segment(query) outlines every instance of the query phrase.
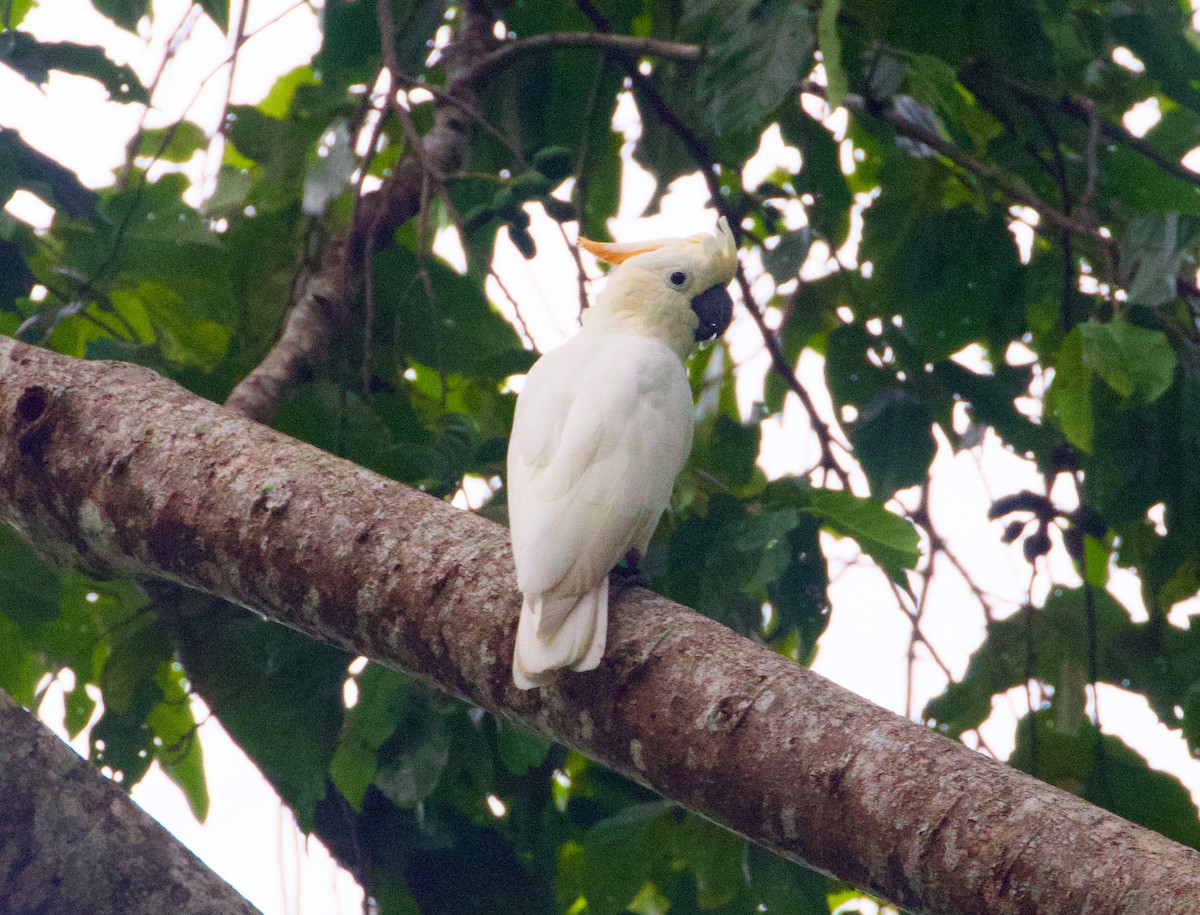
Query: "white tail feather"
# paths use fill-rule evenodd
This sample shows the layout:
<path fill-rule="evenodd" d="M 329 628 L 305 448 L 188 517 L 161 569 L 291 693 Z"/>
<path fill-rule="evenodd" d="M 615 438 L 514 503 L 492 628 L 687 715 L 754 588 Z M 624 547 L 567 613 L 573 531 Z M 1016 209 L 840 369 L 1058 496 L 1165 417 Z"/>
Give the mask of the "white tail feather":
<path fill-rule="evenodd" d="M 597 587 L 581 596 L 560 598 L 543 595 L 525 595 L 517 632 L 513 666 L 514 681 L 520 689 L 529 689 L 551 682 L 562 667 L 582 672 L 597 667 L 603 655 L 606 640 L 608 607 L 608 579 L 606 575 Z"/>

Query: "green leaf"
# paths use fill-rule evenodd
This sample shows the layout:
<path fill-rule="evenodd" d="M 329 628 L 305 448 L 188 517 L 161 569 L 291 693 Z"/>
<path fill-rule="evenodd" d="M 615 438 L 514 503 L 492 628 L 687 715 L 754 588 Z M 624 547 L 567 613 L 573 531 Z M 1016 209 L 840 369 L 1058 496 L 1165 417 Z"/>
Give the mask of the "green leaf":
<path fill-rule="evenodd" d="M 253 185 L 253 178 L 244 170 L 226 165 L 222 165 L 218 173 L 216 189 L 203 205 L 204 212 L 215 216 L 224 215 L 233 215 L 241 213 Z"/>
<path fill-rule="evenodd" d="M 399 807 L 412 807 L 424 800 L 433 792 L 449 760 L 450 742 L 443 732 L 435 729 L 422 732 L 418 739 L 413 739 L 412 735 L 406 735 L 405 748 L 387 765 L 380 765 L 374 784 L 386 797 Z"/>
<path fill-rule="evenodd" d="M 157 759 L 164 771 L 182 790 L 196 819 L 202 823 L 207 817 L 209 798 L 204 771 L 202 747 L 197 732 L 198 726 L 191 710 L 189 689 L 182 668 L 176 661 L 161 663 L 154 678 L 162 691 L 162 700 L 149 711 L 146 721 L 156 739 Z"/>
<path fill-rule="evenodd" d="M 730 905 L 745 889 L 744 862 L 747 844 L 740 837 L 710 821 L 690 814 L 673 831 L 673 868 L 686 869 L 696 881 L 695 896 L 697 906 L 704 911 Z"/>
<path fill-rule="evenodd" d="M 165 358 L 177 363 L 211 370 L 225 355 L 230 339 L 230 328 L 216 322 L 190 315 L 174 291 L 158 283 L 144 282 L 137 287 L 135 295 L 144 308 Z"/>
<path fill-rule="evenodd" d="M 1102 323 L 1090 321 L 1080 325 L 1084 365 L 1099 376 L 1126 401 L 1136 404 L 1150 404 L 1157 400 L 1172 384 L 1176 366 L 1175 352 L 1162 331 L 1144 329 L 1118 318 Z"/>
<path fill-rule="evenodd" d="M 920 555 L 918 533 L 911 523 L 887 510 L 882 503 L 874 499 L 858 497 L 847 491 L 813 490 L 809 496 L 809 511 L 821 518 L 825 526 L 835 533 L 853 538 L 897 583 L 903 584 L 907 581 L 904 571 L 915 567 Z"/>
<path fill-rule="evenodd" d="M 1116 40 L 1130 48 L 1145 64 L 1148 75 L 1159 82 L 1172 98 L 1195 111 L 1200 112 L 1200 84 L 1195 76 L 1200 70 L 1200 52 L 1189 40 L 1184 28 L 1167 26 L 1149 15 L 1137 13 L 1112 19 L 1112 30 Z"/>
<path fill-rule="evenodd" d="M 596 824 L 586 834 L 581 844 L 570 842 L 563 846 L 559 862 L 559 898 L 568 906 L 580 895 L 587 900 L 589 913 L 596 915 L 618 915 L 641 890 L 643 886 L 657 875 L 665 876 L 671 859 L 670 837 L 672 830 L 671 814 L 675 807 L 672 801 L 656 800 L 628 807 Z"/>
<path fill-rule="evenodd" d="M 229 0 L 196 0 L 203 10 L 222 31 L 228 33 L 230 27 L 229 12 Z"/>
<path fill-rule="evenodd" d="M 1120 145 L 1102 154 L 1098 170 L 1100 177 L 1098 185 L 1102 192 L 1121 201 L 1133 212 L 1162 214 L 1179 213 L 1200 216 L 1200 190 L 1194 183 L 1164 170 L 1141 154 L 1125 145 Z"/>
<path fill-rule="evenodd" d="M 727 526 L 724 536 L 732 548 L 753 557 L 757 567 L 751 576 L 744 582 L 743 589 L 751 596 L 758 594 L 781 575 L 791 562 L 791 553 L 788 535 L 800 522 L 799 515 L 793 508 L 759 512 Z"/>
<path fill-rule="evenodd" d="M 497 719 L 497 744 L 501 760 L 509 771 L 516 775 L 522 775 L 543 763 L 549 755 L 552 746 L 550 742 L 515 725 L 504 719 Z"/>
<path fill-rule="evenodd" d="M 846 76 L 842 68 L 841 57 L 841 42 L 837 28 L 837 22 L 842 0 L 822 0 L 818 21 L 817 45 L 821 52 L 827 81 L 826 99 L 831 108 L 835 109 L 840 106 L 848 90 Z"/>
<path fill-rule="evenodd" d="M 970 150 L 984 151 L 992 140 L 1003 133 L 1004 126 L 967 91 L 959 81 L 955 68 L 938 58 L 927 55 L 917 55 L 911 61 L 905 86 L 915 99 L 931 108 L 956 142 Z"/>
<path fill-rule="evenodd" d="M 0 27 L 7 29 L 15 28 L 20 25 L 26 15 L 35 5 L 36 0 L 0 0 Z"/>
<path fill-rule="evenodd" d="M 208 144 L 208 138 L 203 130 L 192 121 L 182 121 L 170 127 L 144 130 L 138 150 L 138 155 L 179 163 L 188 162 L 195 153 L 206 148 Z"/>
<path fill-rule="evenodd" d="M 143 777 L 158 752 L 153 732 L 147 721 L 150 711 L 163 702 L 163 691 L 156 678 L 160 667 L 171 662 L 171 648 L 166 631 L 152 613 L 135 616 L 121 631 L 123 639 L 114 641 L 112 650 L 104 661 L 99 683 L 103 695 L 104 711 L 90 733 L 91 749 L 90 757 L 95 765 L 105 765 L 123 774 L 126 786 L 131 787 Z"/>
<path fill-rule="evenodd" d="M 340 743 L 331 760 L 329 773 L 333 784 L 355 811 L 361 812 L 366 791 L 373 783 L 378 771 L 376 751 L 366 746 Z"/>
<path fill-rule="evenodd" d="M 0 613 L 17 623 L 28 624 L 42 622 L 59 616 L 62 591 L 61 578 L 41 560 L 27 543 L 10 527 L 0 524 L 0 569 L 4 570 L 0 578 Z"/>
<path fill-rule="evenodd" d="M 901 489 L 919 484 L 924 481 L 936 452 L 936 444 L 931 430 L 932 419 L 925 406 L 904 390 L 891 388 L 880 392 L 861 411 L 849 431 L 855 454 L 872 484 L 872 492 L 878 500 L 885 501 Z"/>
<path fill-rule="evenodd" d="M 93 4 L 98 11 L 109 18 L 117 25 L 129 32 L 135 32 L 142 17 L 146 15 L 150 0 L 93 0 Z"/>
<path fill-rule="evenodd" d="M 65 696 L 65 705 L 64 726 L 67 731 L 69 739 L 74 740 L 89 723 L 97 705 L 95 701 L 87 691 L 87 685 L 81 679 L 77 679 L 76 686 Z"/>
<path fill-rule="evenodd" d="M 26 708 L 31 708 L 35 705 L 37 685 L 46 670 L 27 643 L 19 626 L 4 614 L 0 614 L 0 688 Z"/>
<path fill-rule="evenodd" d="M 1024 683 L 1032 676 L 1058 687 L 1065 669 L 1077 668 L 1088 669 L 1087 598 L 1083 588 L 1053 591 L 1043 608 L 1019 613 L 991 625 L 988 638 L 971 657 L 966 673 L 959 682 L 948 685 L 941 695 L 928 702 L 921 717 L 936 724 L 940 732 L 955 738 L 983 723 L 991 713 L 992 697 Z M 1092 597 L 1097 623 L 1097 640 L 1101 648 L 1102 677 L 1110 682 L 1123 680 L 1123 673 L 1108 666 L 1130 652 L 1137 641 L 1129 636 L 1135 630 L 1125 610 L 1104 589 L 1092 588 Z"/>
<path fill-rule="evenodd" d="M 812 203 L 807 206 L 807 212 L 817 232 L 834 248 L 842 244 L 849 230 L 853 196 L 841 167 L 839 145 L 828 129 L 805 113 L 799 105 L 784 106 L 779 121 L 782 135 L 786 141 L 800 150 L 802 158 L 801 169 L 792 182 L 799 195 L 808 194 L 812 195 Z"/>
<path fill-rule="evenodd" d="M 378 750 L 395 732 L 400 722 L 405 699 L 409 692 L 409 685 L 402 675 L 375 664 L 370 664 L 357 676 L 358 702 L 347 712 L 336 750 L 330 765 L 330 777 L 337 788 L 356 810 L 360 810 L 365 793 L 379 773 Z"/>
<path fill-rule="evenodd" d="M 265 98 L 256 107 L 260 112 L 272 118 L 282 120 L 287 118 L 292 109 L 293 101 L 301 87 L 320 85 L 311 65 L 306 64 L 298 67 L 278 77 Z"/>
<path fill-rule="evenodd" d="M 1063 340 L 1054 364 L 1055 375 L 1052 383 L 1045 396 L 1045 407 L 1047 415 L 1052 418 L 1070 442 L 1085 453 L 1092 452 L 1093 426 L 1091 391 L 1092 371 L 1084 361 L 1082 329 L 1075 327 Z"/>
<path fill-rule="evenodd" d="M 332 142 L 322 141 L 321 153 L 311 159 L 304 180 L 302 210 L 306 215 L 319 216 L 324 213 L 329 201 L 345 190 L 357 165 L 357 159 L 351 146 L 351 137 L 346 123 L 340 120 L 329 126 L 325 136 L 332 137 Z"/>
<path fill-rule="evenodd" d="M 860 322 L 838 326 L 827 334 L 825 346 L 825 370 L 826 382 L 836 404 L 857 406 L 860 410 L 896 384 L 895 371 L 879 364 L 879 355 L 885 345 L 879 338 L 870 334 Z"/>
<path fill-rule="evenodd" d="M 773 915 L 828 915 L 830 908 L 827 899 L 829 880 L 823 875 L 787 860 L 753 843 L 748 843 L 746 850 L 746 866 L 749 876 L 750 890 L 756 901 L 765 906 L 767 911 Z"/>
<path fill-rule="evenodd" d="M 1179 279 L 1195 273 L 1195 229 L 1189 230 L 1189 221 L 1180 219 L 1178 212 L 1169 212 L 1164 216 L 1144 215 L 1133 219 L 1121 244 L 1121 264 L 1134 267 L 1132 281 L 1129 285 L 1129 302 L 1151 306 L 1160 306 L 1176 299 Z"/>
<path fill-rule="evenodd" d="M 1032 379 L 1032 370 L 1027 366 L 1013 366 L 1003 363 L 992 366 L 990 371 L 974 372 L 952 360 L 945 360 L 934 365 L 932 375 L 949 392 L 952 399 L 967 400 L 969 416 L 974 423 L 989 426 L 1010 446 L 1019 453 L 1034 456 L 1049 453 L 1058 443 L 1058 437 L 1050 427 L 1035 423 L 1017 409 L 1014 402 L 1028 392 Z M 968 428 L 966 435 L 968 441 L 972 431 Z"/>
<path fill-rule="evenodd" d="M 427 43 L 433 39 L 438 29 L 445 22 L 446 6 L 444 0 L 393 0 L 393 8 L 403 14 L 396 16 L 395 45 L 397 62 L 402 70 L 409 73 L 421 72 L 431 51 Z"/>
<path fill-rule="evenodd" d="M 262 621 L 241 609 L 197 595 L 198 606 L 192 608 L 176 631 L 189 680 L 200 695 L 221 697 L 220 717 L 223 726 L 253 760 L 282 798 L 288 803 L 303 828 L 312 830 L 318 802 L 327 796 L 329 771 L 343 720 L 342 692 L 349 660 L 346 654 L 279 625 Z"/>
<path fill-rule="evenodd" d="M 927 361 L 935 362 L 948 357 L 972 341 L 987 341 L 1000 349 L 1021 332 L 1022 314 L 1011 303 L 1023 301 L 1025 276 L 1004 220 L 994 215 L 983 219 L 971 206 L 961 205 L 920 220 L 898 244 L 896 238 L 880 238 L 880 243 L 892 252 L 879 261 L 872 282 L 888 310 L 903 315 L 906 328 Z M 873 206 L 866 215 L 867 224 L 878 214 Z"/>
<path fill-rule="evenodd" d="M 761 125 L 766 116 L 780 106 L 811 69 L 814 47 L 811 13 L 805 4 L 768 2 L 746 3 L 736 0 L 707 0 L 690 5 L 680 25 L 684 37 L 694 39 L 713 49 L 714 53 L 701 67 L 697 88 L 706 105 L 707 123 L 719 135 Z"/>
<path fill-rule="evenodd" d="M 1030 733 L 1029 718 L 1022 719 L 1017 726 L 1017 745 L 1009 761 L 1010 765 L 1036 774 L 1039 779 L 1073 793 L 1124 818 L 1193 848 L 1200 848 L 1200 826 L 1190 794 L 1175 776 L 1152 770 L 1142 756 L 1116 737 L 1100 734 L 1091 722 L 1085 722 L 1077 734 L 1063 734 L 1055 727 L 1052 713 L 1041 711 L 1034 716 L 1033 727 L 1036 731 L 1036 752 Z"/>
<path fill-rule="evenodd" d="M 106 56 L 103 48 L 96 46 L 86 46 L 68 42 L 40 42 L 27 32 L 11 31 L 0 32 L 0 61 L 38 85 L 45 84 L 50 70 L 57 70 L 92 78 L 104 85 L 113 100 L 120 102 L 149 102 L 149 94 L 132 69 L 115 63 Z"/>
<path fill-rule="evenodd" d="M 323 11 L 323 44 L 313 62 L 314 69 L 322 74 L 323 79 L 338 85 L 346 85 L 369 82 L 377 66 L 380 55 L 379 30 L 376 21 L 376 4 L 359 0 L 329 0 Z"/>
<path fill-rule="evenodd" d="M 761 430 L 757 423 L 741 423 L 722 413 L 716 416 L 710 437 L 698 443 L 697 455 L 699 466 L 730 487 L 740 487 L 748 485 L 754 478 L 757 469 L 756 465 L 760 444 Z"/>
<path fill-rule="evenodd" d="M 782 284 L 796 277 L 807 256 L 813 241 L 812 233 L 806 228 L 783 233 L 774 248 L 763 251 L 763 264 L 776 283 Z"/>
<path fill-rule="evenodd" d="M 498 380 L 529 369 L 534 356 L 525 351 L 511 325 L 491 306 L 477 282 L 457 274 L 434 256 L 422 262 L 410 250 L 394 244 L 375 256 L 377 340 L 390 343 L 395 332 L 400 332 L 395 341 L 399 355 L 435 369 L 441 374 L 461 373 L 473 377 Z M 430 279 L 431 298 L 417 278 L 425 265 Z"/>

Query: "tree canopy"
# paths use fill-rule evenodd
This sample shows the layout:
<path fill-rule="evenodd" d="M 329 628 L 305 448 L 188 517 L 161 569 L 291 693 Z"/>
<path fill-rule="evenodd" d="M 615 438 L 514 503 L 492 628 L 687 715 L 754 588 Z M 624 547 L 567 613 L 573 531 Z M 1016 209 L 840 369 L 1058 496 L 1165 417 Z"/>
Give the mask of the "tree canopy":
<path fill-rule="evenodd" d="M 1197 849 L 1200 821 L 1186 790 L 1085 714 L 1088 684 L 1109 683 L 1144 696 L 1161 721 L 1200 754 L 1200 641 L 1172 609 L 1200 589 L 1200 301 L 1194 257 L 1200 242 L 1200 148 L 1200 47 L 1189 4 L 1166 0 L 942 0 L 469 2 L 326 0 L 317 57 L 281 78 L 257 105 L 231 105 L 215 132 L 191 120 L 137 130 L 111 187 L 91 188 L 12 129 L 0 128 L 0 199 L 27 190 L 55 209 L 45 232 L 0 212 L 0 332 L 79 358 L 134 361 L 278 430 L 443 499 L 472 479 L 491 482 L 481 515 L 504 519 L 503 460 L 519 376 L 536 358 L 495 270 L 498 245 L 535 257 L 534 217 L 560 223 L 564 240 L 605 237 L 621 193 L 623 136 L 612 125 L 619 99 L 631 99 L 641 120 L 632 155 L 654 178 L 653 210 L 674 180 L 699 172 L 715 207 L 739 229 L 743 265 L 736 286 L 772 363 L 753 412 L 740 412 L 728 346 L 705 347 L 690 364 L 699 407 L 696 446 L 646 560 L 655 589 L 806 665 L 830 621 L 830 535 L 852 539 L 890 582 L 919 644 L 933 574 L 965 574 L 961 545 L 942 535 L 928 509 L 934 454 L 1001 446 L 1036 466 L 1042 490 L 998 495 L 991 506 L 995 538 L 1018 545 L 1040 587 L 1016 613 L 973 588 L 988 633 L 962 676 L 919 715 L 949 737 L 975 736 L 999 695 L 1021 687 L 1035 710 L 1018 724 L 1012 765 Z M 202 818 L 209 799 L 190 696 L 202 698 L 309 830 L 325 842 L 384 912 L 831 912 L 858 891 L 783 861 L 594 763 L 388 670 L 194 592 L 52 568 L 10 528 L 0 526 L 0 689 L 35 708 L 49 676 L 68 678 L 67 730 L 90 729 L 92 760 L 131 787 L 158 761 Z M 89 77 L 124 105 L 152 105 L 160 86 L 91 46 L 41 40 L 21 25 L 38 0 L 0 0 L 0 63 L 40 86 L 54 70 Z M 769 479 L 759 465 L 763 424 L 788 408 L 811 422 L 819 459 L 806 472 Z M 193 6 L 228 34 L 233 62 L 256 52 L 244 7 L 206 0 Z M 799 153 L 799 165 L 750 183 L 745 170 L 769 130 Z M 129 31 L 153 11 L 143 0 L 94 0 L 95 8 Z M 1143 607 L 1124 606 L 1106 587 L 1115 567 L 1137 573 Z M 440 232 L 461 242 L 465 269 L 433 251 Z M 797 373 L 804 353 L 821 357 L 823 380 Z M 561 297 L 577 311 L 586 285 L 581 283 Z"/>

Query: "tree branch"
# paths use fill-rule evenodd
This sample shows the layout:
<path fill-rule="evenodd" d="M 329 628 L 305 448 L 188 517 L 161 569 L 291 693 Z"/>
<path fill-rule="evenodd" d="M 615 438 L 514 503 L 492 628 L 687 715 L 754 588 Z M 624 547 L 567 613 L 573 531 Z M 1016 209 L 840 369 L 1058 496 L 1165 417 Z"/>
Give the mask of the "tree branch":
<path fill-rule="evenodd" d="M 13 525 L 49 559 L 79 562 L 93 572 L 169 579 L 252 608 L 309 634 L 358 652 L 560 741 L 767 846 L 913 909 L 934 913 L 1077 915 L 1191 914 L 1200 895 L 1200 855 L 877 707 L 687 608 L 636 588 L 611 609 L 608 653 L 597 671 L 566 675 L 548 688 L 525 692 L 512 686 L 509 662 L 519 605 L 506 532 L 490 522 L 234 415 L 139 366 L 70 359 L 0 337 L 0 519 Z"/>
<path fill-rule="evenodd" d="M 325 357 L 336 323 L 357 291 L 360 269 L 367 260 L 368 246 L 383 247 L 390 243 L 396 229 L 419 212 L 429 168 L 443 174 L 459 168 L 475 118 L 471 115 L 478 102 L 470 62 L 484 56 L 497 44 L 492 32 L 494 19 L 467 3 L 465 22 L 458 38 L 446 49 L 443 66 L 447 88 L 440 93 L 433 127 L 425 137 L 415 140 L 389 180 L 380 189 L 360 197 L 350 234 L 332 238 L 319 270 L 313 275 L 286 319 L 282 335 L 266 358 L 242 380 L 227 399 L 227 406 L 268 425 L 274 418 L 283 386 L 293 380 L 303 368 L 317 364 Z"/>
<path fill-rule="evenodd" d="M 480 59 L 471 70 L 471 78 L 477 83 L 509 64 L 519 56 L 538 51 L 564 49 L 594 49 L 628 58 L 654 57 L 687 62 L 699 62 L 708 54 L 707 49 L 698 45 L 606 32 L 553 32 L 537 34 L 506 42 L 490 54 Z"/>
<path fill-rule="evenodd" d="M 1116 243 L 1114 239 L 1102 233 L 1098 226 L 1082 222 L 1048 204 L 997 166 L 980 161 L 931 130 L 904 117 L 894 109 L 886 108 L 878 99 L 870 99 L 851 93 L 844 97 L 842 104 L 851 111 L 869 114 L 887 122 L 900 134 L 923 144 L 977 178 L 991 184 L 1012 201 L 1032 209 L 1048 222 L 1092 239 L 1104 250 L 1115 250 Z M 825 98 L 824 87 L 807 81 L 801 88 L 802 92 Z"/>
<path fill-rule="evenodd" d="M 116 915 L 252 915 L 256 910 L 133 802 L 124 791 L 105 778 L 4 693 L 0 691 L 0 913 L 22 913 Z"/>

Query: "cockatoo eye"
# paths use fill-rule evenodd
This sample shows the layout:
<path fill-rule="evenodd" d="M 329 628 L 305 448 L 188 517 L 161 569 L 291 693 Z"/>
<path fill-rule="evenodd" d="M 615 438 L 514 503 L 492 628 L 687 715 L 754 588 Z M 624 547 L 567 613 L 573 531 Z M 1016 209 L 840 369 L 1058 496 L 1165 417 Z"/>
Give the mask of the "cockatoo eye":
<path fill-rule="evenodd" d="M 669 283 L 674 287 L 678 289 L 683 287 L 687 283 L 688 277 L 686 273 L 682 271 L 673 271 L 669 277 Z"/>

